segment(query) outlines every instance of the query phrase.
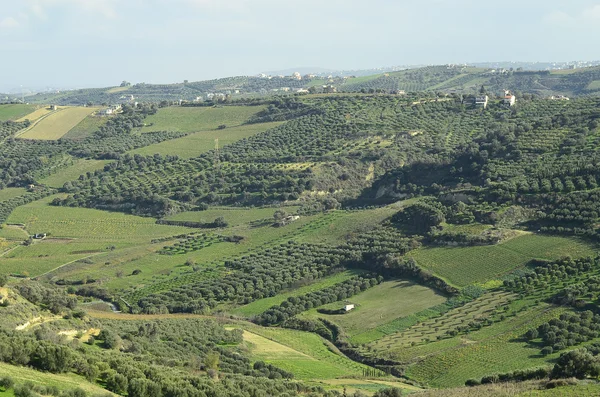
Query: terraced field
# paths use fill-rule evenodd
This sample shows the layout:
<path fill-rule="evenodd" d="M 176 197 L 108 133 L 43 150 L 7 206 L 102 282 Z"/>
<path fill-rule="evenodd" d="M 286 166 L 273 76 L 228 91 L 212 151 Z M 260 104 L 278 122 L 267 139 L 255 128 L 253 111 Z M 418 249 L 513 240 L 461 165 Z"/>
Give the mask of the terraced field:
<path fill-rule="evenodd" d="M 475 283 L 482 283 L 501 276 L 515 269 L 523 266 L 532 259 L 556 259 L 566 256 L 578 257 L 593 255 L 595 250 L 593 246 L 580 240 L 569 238 L 528 234 L 517 237 L 496 245 L 467 247 L 445 247 L 423 248 L 409 255 L 416 260 L 418 264 L 440 276 L 457 286 L 464 286 Z"/>
<path fill-rule="evenodd" d="M 535 308 L 518 314 L 514 317 L 482 330 L 473 332 L 467 336 L 434 342 L 420 347 L 406 349 L 402 354 L 405 359 L 414 360 L 420 355 L 422 359 L 409 368 L 408 375 L 412 378 L 429 384 L 434 387 L 454 387 L 462 385 L 467 379 L 481 377 L 487 374 L 508 372 L 513 368 L 531 368 L 550 364 L 550 360 L 557 357 L 558 353 L 544 357 L 539 354 L 539 350 L 531 347 L 519 338 L 529 329 L 558 316 L 565 308 L 553 308 L 546 305 L 541 305 Z"/>

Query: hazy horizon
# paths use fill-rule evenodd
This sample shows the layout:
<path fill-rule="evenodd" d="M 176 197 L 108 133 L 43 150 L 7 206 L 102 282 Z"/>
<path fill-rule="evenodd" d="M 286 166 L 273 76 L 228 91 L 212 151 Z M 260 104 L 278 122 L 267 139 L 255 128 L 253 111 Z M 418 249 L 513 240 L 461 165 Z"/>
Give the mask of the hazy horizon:
<path fill-rule="evenodd" d="M 600 1 L 584 0 L 566 3 L 557 0 L 521 2 L 510 0 L 500 3 L 484 3 L 468 0 L 447 1 L 427 0 L 417 3 L 404 1 L 376 0 L 368 2 L 352 0 L 308 1 L 283 5 L 275 0 L 230 0 L 226 2 L 210 0 L 134 0 L 123 2 L 112 0 L 24 0 L 19 2 L 5 2 L 0 10 L 0 47 L 4 60 L 0 65 L 0 91 L 23 87 L 99 87 L 117 85 L 123 80 L 152 83 L 172 83 L 186 79 L 192 81 L 238 75 L 253 75 L 260 72 L 298 68 L 304 65 L 332 70 L 367 69 L 397 65 L 496 62 L 503 60 L 518 60 L 524 62 L 559 62 L 600 59 L 600 51 L 592 45 L 600 38 Z"/>

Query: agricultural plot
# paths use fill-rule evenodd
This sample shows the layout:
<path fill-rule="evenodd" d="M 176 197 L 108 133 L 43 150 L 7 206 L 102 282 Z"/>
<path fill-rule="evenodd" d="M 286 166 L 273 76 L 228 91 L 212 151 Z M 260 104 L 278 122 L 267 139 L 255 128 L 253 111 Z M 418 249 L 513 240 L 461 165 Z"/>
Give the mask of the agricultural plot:
<path fill-rule="evenodd" d="M 578 239 L 530 234 L 526 234 L 496 245 L 486 246 L 460 247 L 446 247 L 424 248 L 409 254 L 421 266 L 428 269 L 457 286 L 464 286 L 476 283 L 482 283 L 501 276 L 515 269 L 523 266 L 532 259 L 544 259 L 551 260 L 566 256 L 579 257 L 593 255 L 595 247 Z"/>
<path fill-rule="evenodd" d="M 13 104 L 4 104 L 0 106 L 0 121 L 6 121 L 10 120 L 15 121 L 31 113 L 36 110 L 37 106 L 35 105 Z"/>
<path fill-rule="evenodd" d="M 21 242 L 27 239 L 29 235 L 24 229 L 18 226 L 4 225 L 0 229 L 0 238 L 10 241 L 19 241 Z"/>
<path fill-rule="evenodd" d="M 24 116 L 17 120 L 17 122 L 22 122 L 28 120 L 31 122 L 35 122 L 45 116 L 54 111 L 49 108 L 50 107 L 45 107 L 43 106 Z"/>
<path fill-rule="evenodd" d="M 223 146 L 254 135 L 275 127 L 281 124 L 280 122 L 267 123 L 249 124 L 222 129 L 204 130 L 188 135 L 184 137 L 166 141 L 159 143 L 136 149 L 130 152 L 131 154 L 150 155 L 157 153 L 164 155 L 176 155 L 182 158 L 189 158 L 196 157 L 206 152 L 215 148 L 215 139 L 219 139 L 219 145 Z"/>
<path fill-rule="evenodd" d="M 25 188 L 5 188 L 0 190 L 0 202 L 8 200 L 24 195 L 27 191 Z"/>
<path fill-rule="evenodd" d="M 220 207 L 212 208 L 212 207 L 205 211 L 197 211 L 183 212 L 164 218 L 167 220 L 207 223 L 213 222 L 218 217 L 223 217 L 228 226 L 231 227 L 258 221 L 265 220 L 270 223 L 274 222 L 273 214 L 279 208 L 234 208 Z M 299 206 L 281 207 L 290 214 L 296 212 Z"/>
<path fill-rule="evenodd" d="M 353 361 L 339 353 L 334 352 L 324 339 L 315 334 L 299 331 L 275 328 L 267 328 L 244 325 L 244 339 L 250 346 L 251 354 L 255 360 L 261 360 L 293 373 L 297 378 L 302 380 L 333 379 L 339 377 L 362 376 L 363 369 L 368 367 Z"/>
<path fill-rule="evenodd" d="M 101 117 L 91 114 L 84 119 L 67 132 L 62 138 L 63 139 L 78 140 L 86 138 L 90 136 L 106 123 L 111 118 L 107 117 Z"/>
<path fill-rule="evenodd" d="M 199 233 L 201 234 L 188 235 L 187 238 L 181 240 L 175 244 L 163 247 L 159 252 L 160 254 L 167 255 L 180 255 L 200 250 L 220 242 L 224 242 L 224 238 L 222 236 L 212 233 Z"/>
<path fill-rule="evenodd" d="M 493 292 L 484 295 L 481 297 L 458 308 L 453 309 L 442 315 L 434 318 L 423 321 L 407 329 L 382 337 L 369 345 L 369 350 L 381 351 L 385 350 L 392 354 L 399 354 L 401 350 L 410 346 L 428 341 L 432 341 L 447 336 L 447 332 L 451 331 L 462 325 L 467 324 L 472 321 L 487 318 L 493 314 L 500 308 L 504 307 L 510 300 L 516 299 L 516 295 L 506 292 Z"/>
<path fill-rule="evenodd" d="M 285 291 L 273 297 L 260 299 L 246 305 L 237 308 L 231 311 L 232 314 L 240 316 L 249 317 L 260 314 L 273 306 L 278 305 L 290 297 L 299 296 L 325 288 L 342 282 L 362 273 L 361 271 L 353 270 L 349 270 L 327 277 L 318 280 L 313 283 L 289 291 Z"/>
<path fill-rule="evenodd" d="M 554 308 L 544 303 L 532 309 L 524 311 L 511 318 L 474 332 L 466 336 L 461 336 L 412 348 L 404 349 L 403 356 L 410 356 L 409 361 L 425 355 L 425 359 L 417 362 L 409 367 L 407 373 L 411 378 L 434 387 L 454 387 L 463 385 L 468 378 L 478 378 L 490 374 L 508 372 L 512 370 L 550 365 L 550 361 L 558 356 L 558 353 L 544 357 L 539 354 L 539 349 L 530 347 L 521 337 L 528 329 L 533 328 L 552 318 L 557 317 L 565 308 Z"/>
<path fill-rule="evenodd" d="M 587 85 L 586 89 L 589 90 L 600 90 L 600 80 L 594 80 Z"/>
<path fill-rule="evenodd" d="M 125 87 L 118 86 L 120 87 L 114 87 L 107 90 L 106 93 L 111 94 L 122 92 L 129 90 L 132 87 L 128 86 L 123 86 Z"/>
<path fill-rule="evenodd" d="M 255 227 L 243 224 L 219 230 L 219 234 L 227 236 L 240 235 L 245 239 L 237 244 L 226 242 L 215 243 L 196 251 L 189 252 L 184 255 L 162 255 L 158 253 L 167 243 L 161 242 L 122 249 L 95 256 L 93 264 L 73 264 L 60 269 L 55 275 L 69 279 L 78 280 L 86 276 L 106 280 L 102 285 L 112 290 L 127 290 L 127 294 L 131 296 L 143 296 L 154 291 L 167 290 L 194 280 L 214 277 L 224 270 L 216 264 L 261 247 L 269 246 L 288 239 L 295 235 L 303 225 L 312 221 L 315 217 L 302 217 L 301 219 L 285 227 L 279 228 L 269 226 Z M 195 232 L 198 230 L 180 227 L 174 227 L 172 236 Z M 116 277 L 116 272 L 122 272 L 126 277 Z M 131 275 L 137 269 L 143 271 L 139 274 Z M 188 260 L 195 264 L 191 266 L 186 264 Z M 194 272 L 194 267 L 202 269 Z M 169 241 L 176 242 L 177 238 Z"/>
<path fill-rule="evenodd" d="M 86 273 L 86 269 L 94 264 L 97 256 L 118 255 L 123 248 L 139 246 L 145 247 L 150 245 L 150 240 L 184 233 L 188 233 L 193 230 L 181 227 L 157 225 L 153 219 L 96 210 L 49 206 L 50 197 L 18 208 L 12 213 L 9 223 L 24 224 L 26 232 L 13 230 L 10 233 L 17 239 L 25 240 L 28 234 L 47 233 L 48 237 L 43 240 L 34 240 L 33 244 L 16 248 L 0 259 L 0 268 L 9 273 L 36 275 L 44 274 L 60 267 L 67 267 L 66 270 L 79 269 L 82 273 Z M 144 248 L 137 255 L 148 255 L 161 247 L 163 243 L 150 249 Z M 173 262 L 169 264 L 170 268 L 174 266 Z M 114 268 L 112 274 L 113 278 L 115 274 Z"/>
<path fill-rule="evenodd" d="M 53 113 L 48 115 L 41 119 L 19 136 L 20 138 L 27 139 L 50 140 L 57 140 L 63 136 L 98 108 L 88 107 L 67 107 L 59 110 Z"/>
<path fill-rule="evenodd" d="M 353 342 L 362 343 L 372 338 L 371 332 L 379 326 L 390 322 L 398 318 L 404 317 L 444 302 L 447 299 L 428 288 L 408 281 L 397 281 L 384 282 L 346 300 L 349 302 L 355 304 L 356 308 L 348 313 L 337 315 L 322 314 L 313 309 L 300 315 L 311 318 L 324 318 L 340 326 Z M 338 309 L 344 306 L 344 302 L 337 302 L 322 306 L 323 309 Z"/>
<path fill-rule="evenodd" d="M 402 204 L 393 204 L 388 206 L 374 209 L 357 211 L 337 211 L 323 217 L 318 221 L 308 226 L 299 238 L 299 241 L 315 243 L 322 243 L 334 245 L 341 244 L 354 235 L 370 230 L 377 226 L 400 210 Z"/>
<path fill-rule="evenodd" d="M 547 381 L 534 381 L 487 384 L 475 387 L 463 387 L 440 390 L 428 390 L 418 394 L 422 397 L 479 397 L 483 396 L 490 397 L 504 397 L 508 396 L 523 397 L 584 397 L 600 395 L 600 386 L 597 382 L 584 380 L 571 384 L 549 389 L 545 389 Z"/>
<path fill-rule="evenodd" d="M 80 175 L 84 175 L 88 172 L 93 172 L 100 169 L 103 169 L 105 165 L 110 163 L 110 160 L 99 160 L 75 159 L 72 164 L 66 167 L 58 169 L 58 171 L 38 181 L 42 184 L 51 187 L 58 188 L 62 188 L 65 183 L 70 181 L 74 181 L 78 179 Z"/>
<path fill-rule="evenodd" d="M 202 131 L 215 130 L 221 125 L 225 125 L 229 127 L 239 126 L 246 122 L 250 117 L 264 109 L 264 106 L 224 106 L 220 107 L 170 107 L 162 108 L 154 115 L 149 116 L 145 120 L 145 126 L 140 129 L 141 133 L 159 131 L 195 132 Z"/>
<path fill-rule="evenodd" d="M 52 197 L 36 201 L 16 209 L 9 218 L 8 223 L 19 223 L 24 224 L 27 231 L 32 234 L 39 233 L 47 233 L 56 238 L 75 238 L 109 242 L 114 241 L 119 241 L 123 243 L 147 243 L 152 239 L 180 234 L 193 231 L 191 229 L 173 226 L 157 225 L 154 219 L 140 217 L 119 213 L 89 209 L 49 206 Z"/>

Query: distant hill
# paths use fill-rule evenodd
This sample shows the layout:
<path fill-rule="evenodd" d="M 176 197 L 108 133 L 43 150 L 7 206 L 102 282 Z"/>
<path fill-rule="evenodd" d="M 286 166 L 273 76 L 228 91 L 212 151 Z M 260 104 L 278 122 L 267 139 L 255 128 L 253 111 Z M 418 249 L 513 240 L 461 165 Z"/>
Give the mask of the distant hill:
<path fill-rule="evenodd" d="M 504 89 L 509 89 L 516 92 L 529 93 L 544 96 L 555 94 L 561 94 L 570 96 L 589 95 L 597 95 L 600 91 L 600 67 L 595 67 L 549 71 L 522 71 L 502 69 L 492 69 L 458 66 L 433 66 L 383 74 L 350 80 L 340 88 L 345 91 L 376 90 L 383 90 L 387 92 L 394 90 L 417 91 L 433 91 L 467 93 L 472 93 L 484 86 L 488 92 L 499 92 Z"/>
<path fill-rule="evenodd" d="M 470 94 L 478 91 L 483 85 L 488 92 L 500 93 L 504 88 L 519 93 L 529 93 L 540 96 L 559 94 L 570 96 L 595 95 L 600 94 L 600 66 L 576 69 L 548 70 L 513 70 L 502 68 L 494 69 L 460 65 L 425 66 L 424 67 L 367 75 L 347 75 L 343 77 L 335 76 L 331 78 L 317 76 L 313 78 L 296 79 L 290 76 L 274 77 L 239 76 L 210 80 L 169 84 L 148 84 L 142 83 L 124 87 L 95 88 L 41 93 L 28 96 L 27 101 L 31 103 L 54 103 L 60 105 L 80 105 L 90 102 L 95 105 L 120 103 L 132 100 L 142 102 L 207 100 L 215 94 L 218 99 L 228 96 L 234 99 L 244 97 L 291 94 L 300 89 L 316 88 L 318 92 L 325 85 L 330 85 L 343 92 L 371 92 L 376 91 L 391 92 L 401 90 L 408 92 L 425 91 Z"/>
<path fill-rule="evenodd" d="M 295 72 L 299 72 L 301 74 L 322 74 L 335 72 L 335 70 L 326 68 L 318 67 L 299 67 L 295 68 L 291 68 L 281 70 L 271 71 L 260 72 L 268 75 L 282 75 L 287 76 L 291 75 Z"/>

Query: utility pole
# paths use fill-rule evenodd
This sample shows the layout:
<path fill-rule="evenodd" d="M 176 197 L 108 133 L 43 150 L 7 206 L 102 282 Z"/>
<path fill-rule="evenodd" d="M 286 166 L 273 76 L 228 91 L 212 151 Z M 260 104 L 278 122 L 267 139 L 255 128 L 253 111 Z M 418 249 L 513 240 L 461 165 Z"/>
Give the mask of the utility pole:
<path fill-rule="evenodd" d="M 217 178 L 221 176 L 221 166 L 220 161 L 219 144 L 219 140 L 217 137 L 215 140 L 214 160 L 214 164 L 215 173 L 214 178 L 216 182 Z"/>

